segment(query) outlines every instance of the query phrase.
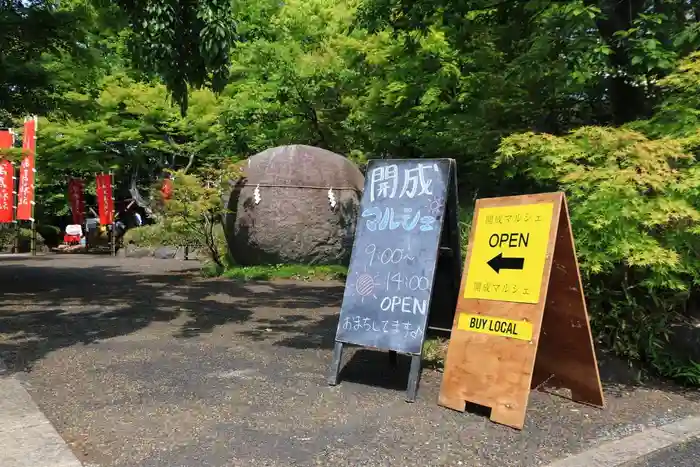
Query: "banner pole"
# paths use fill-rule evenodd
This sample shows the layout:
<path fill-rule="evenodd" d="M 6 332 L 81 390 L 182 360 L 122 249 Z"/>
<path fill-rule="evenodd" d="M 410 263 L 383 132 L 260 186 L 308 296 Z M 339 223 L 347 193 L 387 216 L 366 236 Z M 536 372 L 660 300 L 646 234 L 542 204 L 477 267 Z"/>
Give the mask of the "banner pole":
<path fill-rule="evenodd" d="M 15 231 L 15 238 L 13 250 L 13 253 L 17 254 L 20 253 L 20 238 L 21 228 L 19 220 L 17 217 L 17 213 L 19 198 L 19 188 L 21 164 L 16 168 L 14 162 L 11 160 L 13 175 L 13 220 Z M 15 144 L 14 131 L 10 130 L 12 137 L 12 148 Z"/>
<path fill-rule="evenodd" d="M 102 223 L 103 217 L 100 208 L 102 204 L 101 200 L 103 196 L 103 191 L 101 178 L 102 172 L 98 173 L 96 171 L 95 176 L 95 186 L 97 207 L 97 211 L 96 216 L 98 220 L 98 224 L 99 226 L 98 231 L 96 237 L 99 238 L 100 231 L 103 224 Z"/>
<path fill-rule="evenodd" d="M 80 219 L 81 221 L 81 229 L 84 229 L 85 253 L 89 252 L 89 239 L 87 227 L 87 218 L 88 216 L 86 200 L 86 180 L 81 177 L 81 201 L 79 205 L 79 209 L 81 213 Z"/>
<path fill-rule="evenodd" d="M 34 220 L 31 220 L 31 254 L 32 256 L 36 256 L 36 224 Z"/>
<path fill-rule="evenodd" d="M 13 163 L 13 183 L 14 187 L 13 196 L 13 211 L 14 217 L 13 221 L 15 230 L 15 238 L 13 250 L 15 250 L 12 252 L 16 254 L 20 253 L 20 238 L 21 228 L 19 219 L 17 217 L 17 208 L 19 200 L 19 188 L 20 168 L 15 168 Z"/>
<path fill-rule="evenodd" d="M 115 205 L 114 190 L 113 175 L 111 171 L 109 173 L 111 201 L 112 203 L 110 211 L 111 229 L 111 256 L 116 256 L 116 242 L 115 219 L 115 211 L 114 209 Z"/>
<path fill-rule="evenodd" d="M 36 209 L 35 210 L 36 200 L 36 158 L 37 160 L 36 144 L 38 129 L 38 118 L 33 115 L 34 125 L 33 146 L 34 150 L 32 155 L 33 159 L 32 169 L 33 173 L 31 189 L 33 193 L 31 204 L 31 255 L 36 257 L 36 240 L 37 236 L 35 215 Z"/>
<path fill-rule="evenodd" d="M 97 232 L 93 234 L 93 238 L 94 237 L 96 241 L 96 245 L 99 245 L 99 226 L 101 226 L 101 218 L 99 214 L 99 204 L 100 206 L 99 197 L 100 197 L 98 179 L 98 174 L 94 172 L 95 188 L 95 199 L 97 203 L 97 208 L 98 212 L 97 213 L 91 208 L 93 216 L 98 219 L 97 225 L 96 226 Z"/>

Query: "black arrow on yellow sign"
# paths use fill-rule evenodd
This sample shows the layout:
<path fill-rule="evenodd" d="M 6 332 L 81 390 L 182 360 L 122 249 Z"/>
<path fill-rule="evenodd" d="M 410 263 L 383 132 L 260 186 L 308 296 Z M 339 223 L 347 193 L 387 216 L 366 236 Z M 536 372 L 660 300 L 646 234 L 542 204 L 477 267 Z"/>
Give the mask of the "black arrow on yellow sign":
<path fill-rule="evenodd" d="M 500 273 L 500 270 L 504 269 L 515 270 L 522 270 L 524 266 L 524 258 L 504 258 L 502 253 L 499 254 L 487 262 L 487 263 L 496 273 Z"/>

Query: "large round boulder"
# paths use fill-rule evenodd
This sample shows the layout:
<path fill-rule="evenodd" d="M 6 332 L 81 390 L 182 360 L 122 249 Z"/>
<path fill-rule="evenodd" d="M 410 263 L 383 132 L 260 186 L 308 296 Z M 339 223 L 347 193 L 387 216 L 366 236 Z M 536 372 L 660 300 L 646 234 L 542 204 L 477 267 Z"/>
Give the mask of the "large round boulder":
<path fill-rule="evenodd" d="M 323 149 L 304 145 L 291 145 L 268 149 L 249 158 L 245 164 L 245 177 L 236 184 L 228 200 L 228 214 L 226 220 L 226 234 L 230 252 L 237 263 L 244 265 L 271 264 L 348 264 L 364 178 L 358 167 L 345 157 Z"/>

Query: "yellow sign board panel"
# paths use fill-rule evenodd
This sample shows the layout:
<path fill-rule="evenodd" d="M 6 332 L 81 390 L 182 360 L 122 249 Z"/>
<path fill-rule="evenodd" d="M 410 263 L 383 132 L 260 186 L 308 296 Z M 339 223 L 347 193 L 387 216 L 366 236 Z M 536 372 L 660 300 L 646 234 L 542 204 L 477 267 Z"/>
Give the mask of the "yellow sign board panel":
<path fill-rule="evenodd" d="M 479 208 L 470 259 L 468 265 L 464 290 L 464 298 L 470 298 L 523 303 L 538 303 L 549 241 L 553 212 L 553 203 L 539 203 L 537 204 L 504 206 Z"/>
<path fill-rule="evenodd" d="M 507 319 L 462 313 L 459 316 L 457 328 L 460 330 L 471 331 L 484 334 L 506 337 L 529 341 L 532 340 L 533 330 L 532 324 L 526 321 L 516 321 Z"/>

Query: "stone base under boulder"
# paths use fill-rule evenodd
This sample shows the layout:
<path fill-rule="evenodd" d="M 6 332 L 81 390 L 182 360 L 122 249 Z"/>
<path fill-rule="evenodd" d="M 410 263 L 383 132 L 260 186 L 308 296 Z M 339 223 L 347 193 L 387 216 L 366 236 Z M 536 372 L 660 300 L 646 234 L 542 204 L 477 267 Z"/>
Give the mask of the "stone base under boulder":
<path fill-rule="evenodd" d="M 169 246 L 153 247 L 141 247 L 131 244 L 129 244 L 120 249 L 118 253 L 121 257 L 137 258 L 152 257 L 157 259 L 191 259 L 189 260 L 199 259 L 205 256 L 203 253 L 198 250 L 190 248 L 187 255 L 187 258 L 185 258 L 185 247 L 173 247 Z"/>

